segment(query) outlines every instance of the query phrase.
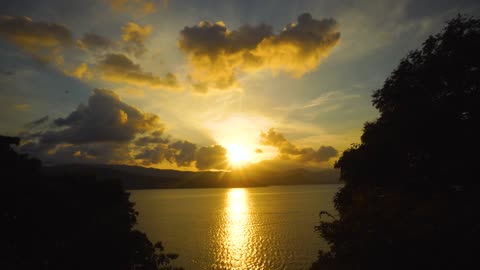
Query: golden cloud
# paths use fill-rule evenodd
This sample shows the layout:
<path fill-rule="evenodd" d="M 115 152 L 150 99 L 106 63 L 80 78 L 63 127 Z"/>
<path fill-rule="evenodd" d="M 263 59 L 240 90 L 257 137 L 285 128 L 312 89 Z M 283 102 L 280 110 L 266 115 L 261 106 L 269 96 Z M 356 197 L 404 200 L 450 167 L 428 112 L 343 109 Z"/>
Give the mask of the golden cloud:
<path fill-rule="evenodd" d="M 340 37 L 337 24 L 334 19 L 314 20 L 310 14 L 306 13 L 299 16 L 297 22 L 289 24 L 279 34 L 273 34 L 272 27 L 263 24 L 256 26 L 245 25 L 236 30 L 231 31 L 221 22 L 214 23 L 203 21 L 196 26 L 184 28 L 180 33 L 180 37 L 177 44 L 180 49 L 187 55 L 190 67 L 189 78 L 196 91 L 205 92 L 212 88 L 219 89 L 227 89 L 237 85 L 236 74 L 241 73 L 247 73 L 262 70 L 270 70 L 274 72 L 287 72 L 295 77 L 299 77 L 316 68 L 338 42 Z"/>
<path fill-rule="evenodd" d="M 122 28 L 122 38 L 124 41 L 143 42 L 147 36 L 149 36 L 152 30 L 152 28 L 149 24 L 143 27 L 135 23 L 131 22 L 129 22 L 123 27 Z"/>
<path fill-rule="evenodd" d="M 142 26 L 132 22 L 128 22 L 125 26 L 122 27 L 122 39 L 125 43 L 125 50 L 130 53 L 138 57 L 140 56 L 147 51 L 145 47 L 144 42 L 149 35 L 150 35 L 152 31 L 152 27 L 150 25 Z"/>
<path fill-rule="evenodd" d="M 163 78 L 158 77 L 150 73 L 143 71 L 139 65 L 135 63 L 126 56 L 122 54 L 115 54 L 107 54 L 103 60 L 98 64 L 97 68 L 102 74 L 104 79 L 114 82 L 118 82 L 141 86 L 149 86 L 155 88 L 161 88 L 174 89 L 179 88 L 179 84 L 175 75 L 171 73 L 167 73 L 165 77 Z"/>
<path fill-rule="evenodd" d="M 139 14 L 150 14 L 156 11 L 156 6 L 154 2 L 153 1 L 135 0 L 108 0 L 108 1 L 113 10 L 120 12 L 133 12 Z M 167 4 L 168 6 L 168 1 Z"/>
<path fill-rule="evenodd" d="M 35 22 L 28 17 L 0 16 L 0 36 L 15 44 L 26 51 L 39 60 L 48 61 L 63 62 L 63 58 L 58 53 L 65 47 L 73 45 L 73 40 L 71 32 L 66 26 L 60 24 L 49 22 Z"/>
<path fill-rule="evenodd" d="M 299 148 L 291 143 L 285 138 L 283 134 L 277 132 L 273 129 L 270 129 L 267 133 L 261 132 L 261 138 L 260 143 L 263 145 L 273 146 L 277 148 L 279 152 L 279 159 L 290 159 L 302 162 L 311 162 L 316 163 L 321 162 L 325 162 L 334 157 L 338 156 L 338 151 L 331 146 L 322 146 L 317 150 L 310 148 Z"/>
<path fill-rule="evenodd" d="M 30 104 L 22 103 L 23 104 L 18 104 L 14 105 L 14 109 L 20 111 L 26 111 L 30 109 L 31 107 L 31 105 Z"/>
<path fill-rule="evenodd" d="M 66 26 L 52 22 L 35 22 L 27 17 L 0 16 L 0 37 L 4 38 L 22 49 L 39 61 L 51 62 L 66 75 L 80 79 L 91 79 L 94 73 L 99 72 L 102 79 L 114 82 L 127 83 L 132 85 L 171 89 L 179 88 L 179 84 L 175 75 L 168 72 L 163 78 L 144 71 L 128 57 L 122 53 L 118 53 L 121 42 L 115 42 L 106 37 L 91 32 L 85 34 L 76 41 L 76 45 L 86 53 L 91 54 L 95 57 L 103 56 L 94 68 L 89 67 L 87 59 L 75 63 L 69 62 L 73 58 L 64 59 L 64 49 L 75 44 L 71 32 Z M 144 42 L 153 30 L 149 25 L 143 26 L 130 22 L 122 27 L 122 42 L 126 51 L 136 56 L 143 54 L 146 50 Z"/>
<path fill-rule="evenodd" d="M 89 66 L 85 63 L 81 63 L 81 64 L 77 66 L 77 67 L 70 71 L 66 70 L 64 70 L 64 72 L 66 75 L 80 79 L 90 79 L 92 76 L 92 74 L 88 67 Z"/>

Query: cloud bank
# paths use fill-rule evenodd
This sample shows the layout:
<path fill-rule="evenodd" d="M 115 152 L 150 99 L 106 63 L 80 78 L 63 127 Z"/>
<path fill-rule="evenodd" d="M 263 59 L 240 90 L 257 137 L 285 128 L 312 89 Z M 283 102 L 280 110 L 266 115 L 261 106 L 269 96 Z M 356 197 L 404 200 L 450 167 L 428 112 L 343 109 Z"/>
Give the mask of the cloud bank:
<path fill-rule="evenodd" d="M 80 162 L 103 163 L 114 163 L 151 166 L 164 162 L 177 165 L 179 167 L 195 167 L 200 170 L 221 169 L 226 169 L 226 149 L 219 145 L 207 146 L 201 146 L 185 140 L 177 140 L 173 143 L 165 134 L 165 126 L 157 115 L 144 112 L 126 103 L 113 91 L 104 89 L 95 89 L 86 104 L 81 104 L 67 116 L 54 119 L 50 121 L 48 115 L 26 124 L 30 131 L 20 134 L 24 141 L 20 148 L 20 151 L 29 153 L 49 163 L 73 163 Z"/>
<path fill-rule="evenodd" d="M 264 24 L 256 26 L 245 25 L 236 30 L 229 30 L 223 22 L 212 23 L 207 21 L 202 21 L 198 25 L 184 28 L 180 33 L 177 45 L 187 56 L 190 67 L 189 78 L 195 90 L 202 92 L 206 92 L 211 89 L 227 89 L 237 86 L 236 75 L 263 70 L 279 71 L 289 73 L 295 77 L 299 77 L 316 68 L 338 42 L 340 37 L 337 22 L 333 19 L 315 20 L 310 14 L 306 13 L 298 17 L 297 22 L 288 24 L 280 33 L 274 35 L 272 27 Z"/>
<path fill-rule="evenodd" d="M 148 25 L 142 26 L 132 22 L 125 24 L 122 28 L 121 40 L 116 41 L 93 32 L 84 33 L 78 40 L 74 41 L 73 35 L 69 28 L 64 25 L 53 22 L 33 21 L 27 17 L 0 16 L 0 37 L 4 38 L 29 54 L 35 59 L 44 62 L 52 62 L 54 66 L 66 75 L 80 79 L 90 79 L 94 78 L 117 83 L 125 83 L 137 86 L 147 86 L 153 88 L 176 89 L 180 87 L 177 76 L 172 73 L 167 73 L 163 78 L 143 70 L 141 66 L 131 60 L 129 56 L 140 57 L 146 52 L 145 42 L 152 32 L 152 27 Z M 67 55 L 66 48 L 70 49 Z"/>

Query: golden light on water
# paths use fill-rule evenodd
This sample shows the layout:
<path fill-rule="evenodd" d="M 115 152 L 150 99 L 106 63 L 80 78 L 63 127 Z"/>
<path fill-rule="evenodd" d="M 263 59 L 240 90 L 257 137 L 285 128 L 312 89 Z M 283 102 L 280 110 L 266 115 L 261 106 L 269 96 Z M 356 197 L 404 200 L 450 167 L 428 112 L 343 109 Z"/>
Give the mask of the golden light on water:
<path fill-rule="evenodd" d="M 240 188 L 235 188 L 228 191 L 226 201 L 225 216 L 226 214 L 225 227 L 226 232 L 224 240 L 225 254 L 224 261 L 228 264 L 231 269 L 251 269 L 249 262 L 249 242 L 251 237 L 251 233 L 249 225 L 250 221 L 250 217 L 248 199 L 248 193 L 246 189 Z"/>

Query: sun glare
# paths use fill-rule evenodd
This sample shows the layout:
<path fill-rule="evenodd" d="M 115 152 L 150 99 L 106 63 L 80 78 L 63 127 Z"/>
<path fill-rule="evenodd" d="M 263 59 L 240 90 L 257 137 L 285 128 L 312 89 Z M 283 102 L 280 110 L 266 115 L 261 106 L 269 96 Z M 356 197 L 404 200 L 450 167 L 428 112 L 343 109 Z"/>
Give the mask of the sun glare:
<path fill-rule="evenodd" d="M 248 153 L 246 149 L 242 145 L 232 144 L 227 146 L 228 158 L 230 162 L 233 166 L 240 166 L 247 162 L 250 158 Z"/>

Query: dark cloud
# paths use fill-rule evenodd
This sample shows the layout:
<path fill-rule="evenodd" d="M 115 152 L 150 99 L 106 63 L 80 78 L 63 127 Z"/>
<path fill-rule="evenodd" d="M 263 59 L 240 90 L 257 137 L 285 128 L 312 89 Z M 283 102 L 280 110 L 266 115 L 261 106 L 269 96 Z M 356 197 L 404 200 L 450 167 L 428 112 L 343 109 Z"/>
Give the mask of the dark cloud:
<path fill-rule="evenodd" d="M 180 167 L 189 167 L 196 159 L 196 155 L 197 145 L 193 143 L 186 141 L 178 141 L 174 143 L 170 144 L 163 142 L 158 142 L 150 141 L 148 144 L 142 145 L 141 151 L 135 155 L 135 159 L 140 161 L 142 164 L 147 165 L 157 164 L 162 162 L 167 161 Z"/>
<path fill-rule="evenodd" d="M 235 72 L 252 72 L 260 70 L 284 71 L 298 77 L 312 70 L 318 66 L 322 59 L 326 57 L 334 46 L 338 43 L 340 35 L 336 21 L 332 19 L 316 20 L 312 18 L 310 14 L 306 13 L 299 16 L 297 22 L 289 24 L 279 34 L 273 34 L 272 27 L 263 24 L 256 26 L 245 25 L 236 30 L 230 31 L 223 22 L 212 23 L 203 21 L 198 26 L 186 27 L 181 31 L 178 46 L 187 55 L 191 69 L 189 78 L 197 91 L 205 92 L 212 88 L 225 89 L 236 86 Z"/>
<path fill-rule="evenodd" d="M 78 144 L 66 144 L 62 143 L 56 144 L 46 144 L 33 140 L 36 136 L 32 136 L 28 137 L 22 137 L 23 140 L 29 140 L 19 147 L 20 152 L 28 153 L 40 159 L 47 164 L 58 164 L 81 163 L 114 163 L 131 164 L 134 162 L 131 156 L 131 150 L 126 142 L 107 142 Z"/>
<path fill-rule="evenodd" d="M 117 47 L 116 46 L 115 42 L 108 38 L 91 32 L 89 33 L 85 33 L 82 37 L 82 38 L 77 41 L 77 43 L 79 47 L 85 50 L 94 51 L 104 51 L 110 49 Z"/>
<path fill-rule="evenodd" d="M 264 153 L 263 152 L 263 150 L 258 148 L 255 150 L 255 153 L 260 154 Z"/>
<path fill-rule="evenodd" d="M 115 54 L 107 54 L 103 60 L 99 63 L 98 67 L 99 71 L 103 74 L 103 78 L 114 82 L 127 83 L 142 86 L 148 86 L 156 88 L 166 88 L 171 89 L 178 88 L 179 86 L 176 76 L 173 74 L 169 73 L 163 78 L 158 77 L 141 69 L 140 65 L 136 64 L 126 56 L 122 54 Z"/>
<path fill-rule="evenodd" d="M 163 136 L 164 130 L 163 126 L 161 129 L 158 129 L 150 134 L 143 136 L 137 138 L 134 142 L 135 145 L 140 146 L 147 146 L 150 144 L 166 144 L 169 142 L 168 138 L 164 138 Z"/>
<path fill-rule="evenodd" d="M 227 150 L 221 146 L 217 145 L 206 147 L 199 147 L 195 144 L 184 140 L 182 141 L 177 141 L 171 144 L 154 142 L 142 145 L 139 152 L 133 157 L 142 164 L 147 166 L 160 163 L 166 161 L 170 163 L 175 164 L 180 167 L 188 167 L 194 164 L 198 170 L 222 169 L 226 169 L 227 165 L 227 155 L 226 157 Z"/>
<path fill-rule="evenodd" d="M 312 149 L 314 148 L 304 148 L 300 150 L 300 154 L 299 158 L 301 161 L 310 162 L 323 162 L 327 161 L 331 158 L 339 156 L 338 155 L 338 151 L 334 148 L 330 146 L 322 146 L 317 150 Z"/>
<path fill-rule="evenodd" d="M 197 145 L 187 141 L 178 141 L 170 145 L 170 149 L 174 150 L 173 151 L 173 155 L 172 156 L 178 166 L 190 166 L 193 161 L 194 163 L 197 147 Z"/>
<path fill-rule="evenodd" d="M 275 131 L 274 129 L 270 129 L 267 133 L 261 133 L 261 138 L 260 143 L 264 145 L 275 146 L 278 150 L 280 155 L 279 157 L 283 159 L 292 159 L 303 162 L 325 162 L 332 158 L 338 156 L 338 151 L 331 146 L 322 146 L 317 150 L 310 148 L 299 148 L 294 145 L 287 140 L 284 135 L 280 133 Z"/>
<path fill-rule="evenodd" d="M 171 156 L 172 156 L 171 149 L 165 144 L 157 144 L 157 145 L 151 148 L 143 148 L 141 152 L 135 155 L 135 160 L 140 160 L 143 165 L 149 165 L 158 164 L 166 160 L 169 161 Z"/>
<path fill-rule="evenodd" d="M 258 44 L 265 38 L 273 35 L 273 30 L 271 26 L 264 25 L 254 26 L 246 25 L 242 26 L 237 30 L 232 31 L 228 30 L 223 22 L 212 23 L 207 21 L 202 21 L 199 25 L 191 27 L 185 27 L 180 33 L 180 38 L 178 42 L 180 48 L 186 52 L 199 56 L 206 55 L 213 58 L 223 52 L 230 54 L 236 53 L 246 49 L 255 49 Z"/>
<path fill-rule="evenodd" d="M 104 142 L 100 143 L 94 143 L 75 145 L 69 145 L 61 144 L 56 147 L 53 154 L 46 156 L 46 160 L 55 163 L 59 162 L 64 163 L 127 163 L 127 164 L 132 162 L 130 150 L 127 143 L 120 142 Z"/>
<path fill-rule="evenodd" d="M 227 150 L 223 147 L 219 145 L 213 145 L 215 146 L 202 147 L 197 151 L 196 156 L 196 167 L 201 170 L 216 169 L 223 169 L 227 168 L 228 161 L 227 160 Z"/>
<path fill-rule="evenodd" d="M 30 128 L 34 128 L 35 127 L 40 126 L 47 123 L 49 120 L 49 116 L 47 115 L 45 116 L 40 118 L 36 120 L 31 121 L 31 122 L 26 124 L 26 127 Z"/>
<path fill-rule="evenodd" d="M 157 115 L 146 113 L 122 101 L 119 96 L 112 91 L 104 89 L 95 89 L 89 99 L 87 105 L 81 104 L 67 116 L 50 121 L 48 116 L 42 117 L 27 124 L 28 130 L 18 135 L 22 138 L 23 143 L 19 148 L 21 152 L 25 152 L 42 159 L 48 164 L 84 162 L 99 163 L 139 164 L 149 166 L 167 162 L 182 167 L 189 167 L 195 164 L 197 168 L 202 170 L 226 168 L 226 149 L 218 145 L 200 148 L 194 143 L 184 140 L 178 140 L 173 143 L 169 142 L 168 136 L 165 136 L 165 125 L 161 123 Z"/>
<path fill-rule="evenodd" d="M 66 117 L 54 119 L 50 125 L 38 131 L 39 126 L 48 122 L 48 117 L 43 117 L 30 123 L 30 132 L 25 132 L 20 135 L 26 143 L 21 146 L 21 150 L 32 154 L 49 163 L 93 162 L 98 163 L 118 163 L 131 164 L 135 162 L 132 152 L 137 150 L 132 143 L 137 137 L 152 136 L 159 135 L 158 132 L 163 132 L 164 127 L 159 121 L 159 117 L 153 114 L 145 113 L 121 100 L 119 96 L 112 91 L 104 89 L 95 89 L 89 99 L 86 105 L 82 104 Z"/>
<path fill-rule="evenodd" d="M 81 104 L 78 108 L 65 118 L 59 118 L 54 120 L 54 125 L 63 129 L 45 132 L 41 139 L 42 142 L 51 144 L 60 143 L 72 143 L 76 144 L 98 142 L 124 142 L 133 140 L 137 134 L 141 134 L 155 129 L 160 125 L 158 116 L 151 114 L 145 113 L 136 108 L 121 101 L 120 97 L 112 91 L 103 89 L 95 89 L 92 96 L 89 99 L 87 105 Z"/>
<path fill-rule="evenodd" d="M 58 53 L 59 50 L 73 44 L 72 32 L 64 25 L 52 22 L 45 22 L 41 21 L 35 22 L 31 19 L 26 17 L 0 16 L 0 36 L 11 42 L 28 52 L 37 59 L 44 61 L 60 61 Z"/>

